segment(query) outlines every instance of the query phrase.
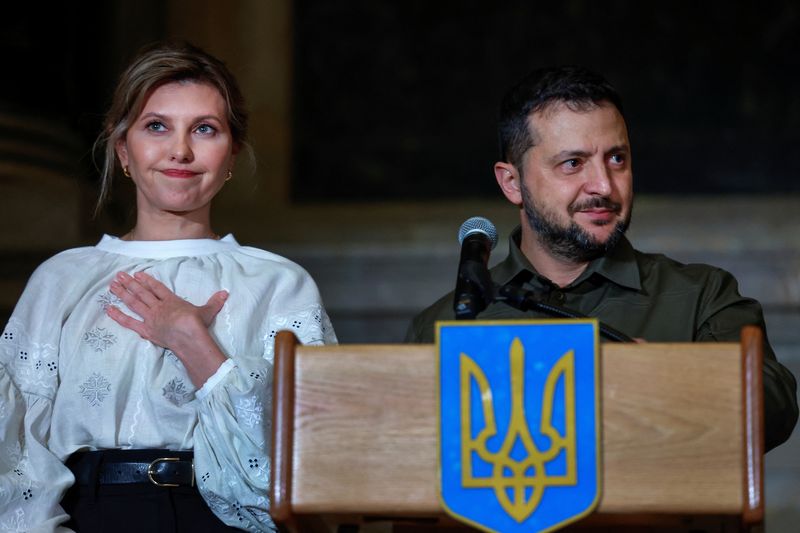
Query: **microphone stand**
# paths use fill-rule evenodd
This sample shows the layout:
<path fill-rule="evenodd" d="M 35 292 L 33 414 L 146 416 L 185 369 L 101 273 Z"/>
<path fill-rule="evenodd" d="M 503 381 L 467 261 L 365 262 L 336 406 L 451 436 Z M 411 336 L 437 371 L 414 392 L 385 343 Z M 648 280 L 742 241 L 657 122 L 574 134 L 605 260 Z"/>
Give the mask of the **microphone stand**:
<path fill-rule="evenodd" d="M 555 317 L 573 319 L 583 319 L 591 317 L 546 302 L 536 291 L 526 290 L 512 283 L 500 287 L 493 281 L 487 267 L 489 254 L 496 243 L 496 230 L 490 221 L 481 217 L 472 217 L 463 224 L 459 233 L 459 240 L 462 246 L 453 304 L 453 308 L 456 320 L 472 320 L 492 302 L 502 302 L 522 311 L 535 310 Z M 598 321 L 599 333 L 607 339 L 616 342 L 634 342 L 629 336 Z"/>
<path fill-rule="evenodd" d="M 493 301 L 503 302 L 522 311 L 536 310 L 555 317 L 576 319 L 591 318 L 586 315 L 558 306 L 544 302 L 542 298 L 536 291 L 526 290 L 514 285 L 508 284 L 498 288 L 495 284 Z M 633 342 L 632 338 L 621 332 L 598 321 L 599 333 L 609 340 L 616 342 Z"/>

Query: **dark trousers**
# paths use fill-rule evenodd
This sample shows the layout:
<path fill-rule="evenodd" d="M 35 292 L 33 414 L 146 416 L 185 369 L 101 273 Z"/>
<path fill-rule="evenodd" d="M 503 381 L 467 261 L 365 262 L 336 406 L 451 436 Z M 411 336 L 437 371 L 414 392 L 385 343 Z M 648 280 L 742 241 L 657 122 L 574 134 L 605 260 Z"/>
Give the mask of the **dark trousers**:
<path fill-rule="evenodd" d="M 79 533 L 198 533 L 237 532 L 241 530 L 226 525 L 216 517 L 208 507 L 196 487 L 161 487 L 148 483 L 137 483 L 106 485 L 94 483 L 80 485 L 76 483 L 71 487 L 62 500 L 61 505 L 71 518 L 65 525 Z"/>

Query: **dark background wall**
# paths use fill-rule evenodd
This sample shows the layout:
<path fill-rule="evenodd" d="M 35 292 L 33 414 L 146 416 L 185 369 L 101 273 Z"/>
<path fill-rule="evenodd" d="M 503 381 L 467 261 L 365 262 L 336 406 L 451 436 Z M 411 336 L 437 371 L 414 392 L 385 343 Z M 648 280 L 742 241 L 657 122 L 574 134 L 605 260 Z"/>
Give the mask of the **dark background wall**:
<path fill-rule="evenodd" d="M 790 0 L 767 2 L 659 2 L 570 0 L 555 2 L 522 0 L 490 1 L 297 0 L 293 3 L 293 144 L 291 194 L 294 201 L 386 200 L 493 197 L 498 195 L 489 170 L 496 157 L 495 120 L 497 106 L 505 89 L 534 67 L 556 64 L 581 64 L 605 74 L 624 96 L 632 137 L 638 193 L 779 193 L 800 191 L 800 159 L 793 154 L 800 138 L 800 5 Z M 161 2 L 87 2 L 48 5 L 45 17 L 39 4 L 17 4 L 0 19 L 0 52 L 5 74 L 0 89 L 0 111 L 54 120 L 72 129 L 83 144 L 78 160 L 84 167 L 72 169 L 91 181 L 95 176 L 87 153 L 119 70 L 141 44 L 168 35 L 167 10 Z M 53 136 L 35 141 L 64 151 Z M 119 206 L 111 205 L 110 215 L 122 218 Z M 7 151 L 6 157 L 23 157 Z"/>
<path fill-rule="evenodd" d="M 608 1 L 429 1 L 357 0 L 342 2 L 299 0 L 294 3 L 295 33 L 295 152 L 292 188 L 296 200 L 435 199 L 445 197 L 484 197 L 498 194 L 490 170 L 496 156 L 495 115 L 504 90 L 533 68 L 556 64 L 579 64 L 604 73 L 623 95 L 631 131 L 637 192 L 646 194 L 800 192 L 800 159 L 795 155 L 800 133 L 800 6 L 795 2 L 672 1 L 668 2 Z"/>

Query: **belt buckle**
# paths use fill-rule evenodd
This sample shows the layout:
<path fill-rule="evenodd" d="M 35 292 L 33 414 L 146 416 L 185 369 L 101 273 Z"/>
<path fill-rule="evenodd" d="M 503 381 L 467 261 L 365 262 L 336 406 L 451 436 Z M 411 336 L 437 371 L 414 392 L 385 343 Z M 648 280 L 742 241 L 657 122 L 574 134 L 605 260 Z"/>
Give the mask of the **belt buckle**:
<path fill-rule="evenodd" d="M 155 468 L 156 464 L 160 462 L 170 462 L 179 461 L 180 459 L 176 457 L 162 457 L 154 460 L 148 465 L 147 472 L 148 477 L 151 483 L 157 486 L 162 487 L 179 487 L 179 484 L 169 483 L 162 483 L 158 481 L 153 477 L 156 473 Z M 193 459 L 192 461 L 192 481 L 190 486 L 194 486 L 194 476 Z"/>

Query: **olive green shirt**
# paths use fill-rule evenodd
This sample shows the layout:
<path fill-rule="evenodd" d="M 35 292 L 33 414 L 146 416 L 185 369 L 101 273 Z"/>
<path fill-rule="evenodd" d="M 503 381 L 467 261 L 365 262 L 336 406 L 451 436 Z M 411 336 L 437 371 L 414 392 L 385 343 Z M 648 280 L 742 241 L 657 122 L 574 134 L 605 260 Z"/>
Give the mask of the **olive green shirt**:
<path fill-rule="evenodd" d="M 510 237 L 508 258 L 490 270 L 493 282 L 501 286 L 511 282 L 541 295 L 543 303 L 552 304 L 592 317 L 631 337 L 653 342 L 719 341 L 739 342 L 741 328 L 749 323 L 765 328 L 761 306 L 757 301 L 739 295 L 737 280 L 725 270 L 702 264 L 682 264 L 660 254 L 648 254 L 636 251 L 625 237 L 609 254 L 590 263 L 586 270 L 570 284 L 561 288 L 537 273 L 519 248 L 520 232 L 518 227 Z M 796 382 L 791 373 L 777 361 L 765 334 L 764 372 L 766 449 L 771 449 L 788 438 L 797 420 Z M 415 317 L 407 335 L 407 342 L 433 343 L 436 320 L 454 320 L 452 291 Z M 553 318 L 539 311 L 521 311 L 502 302 L 490 303 L 475 319 Z"/>

